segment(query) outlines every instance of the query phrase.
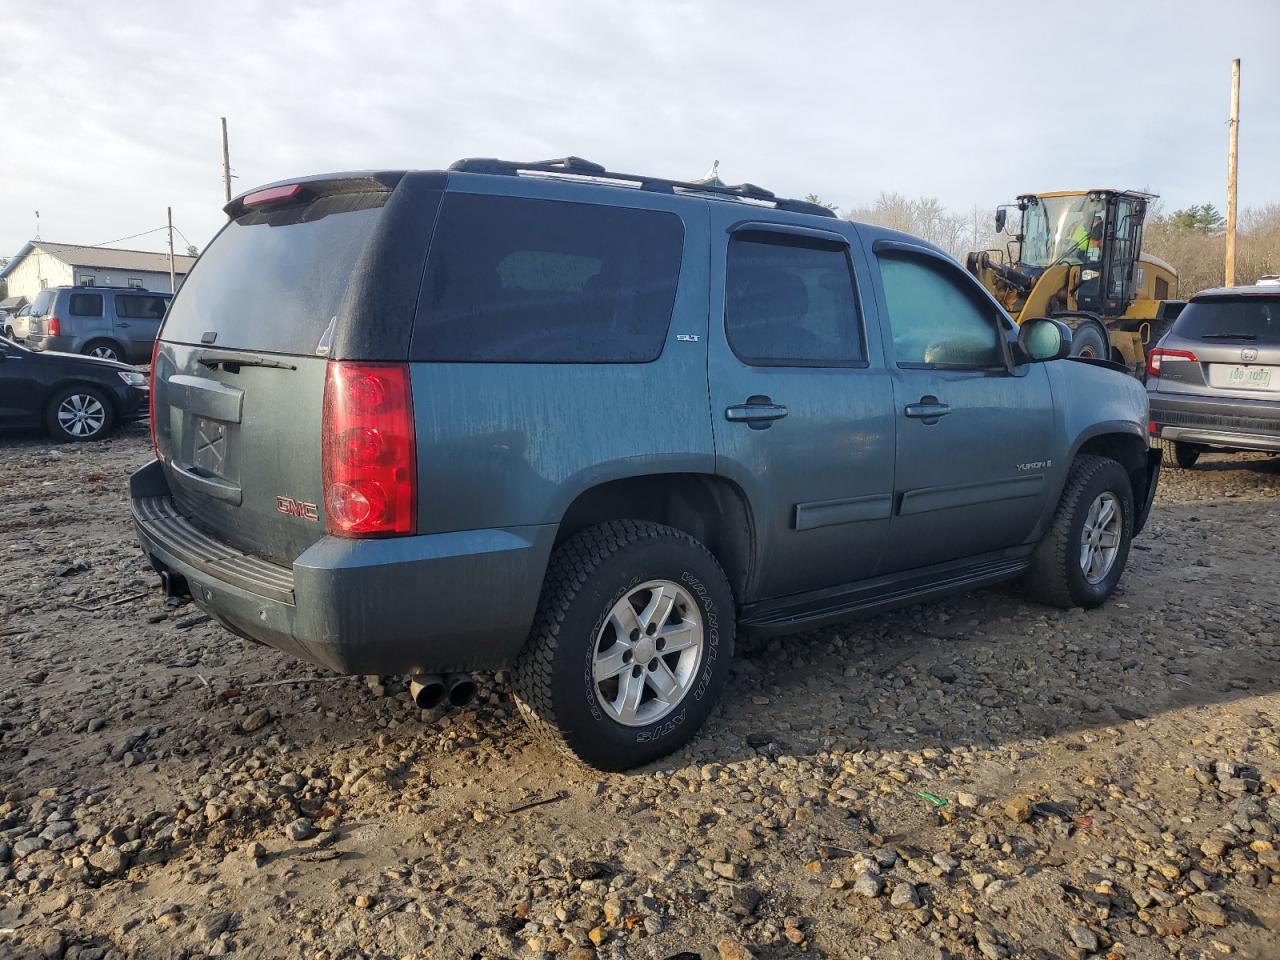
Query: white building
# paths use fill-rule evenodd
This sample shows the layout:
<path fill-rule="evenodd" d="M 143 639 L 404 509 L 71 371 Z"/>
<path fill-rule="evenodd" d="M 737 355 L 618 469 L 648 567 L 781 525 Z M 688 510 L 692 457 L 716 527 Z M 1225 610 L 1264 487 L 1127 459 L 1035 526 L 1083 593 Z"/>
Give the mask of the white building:
<path fill-rule="evenodd" d="M 24 245 L 22 249 L 0 272 L 0 279 L 7 280 L 7 298 L 21 297 L 30 302 L 46 287 L 71 285 L 132 287 L 165 292 L 170 291 L 169 256 L 163 253 L 73 245 L 33 240 Z M 180 284 L 196 259 L 186 255 L 174 257 L 176 281 Z"/>

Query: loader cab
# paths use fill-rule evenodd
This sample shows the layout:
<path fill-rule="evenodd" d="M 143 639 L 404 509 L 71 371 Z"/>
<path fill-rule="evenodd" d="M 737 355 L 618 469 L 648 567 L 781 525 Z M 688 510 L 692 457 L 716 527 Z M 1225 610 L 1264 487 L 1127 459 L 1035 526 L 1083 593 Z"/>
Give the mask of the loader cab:
<path fill-rule="evenodd" d="M 1055 264 L 1072 265 L 1074 309 L 1104 316 L 1123 315 L 1135 296 L 1135 265 L 1141 248 L 1142 228 L 1149 196 L 1132 191 L 1094 190 L 1021 195 L 1017 200 L 1023 219 L 1018 237 L 1018 270 L 1034 277 Z"/>

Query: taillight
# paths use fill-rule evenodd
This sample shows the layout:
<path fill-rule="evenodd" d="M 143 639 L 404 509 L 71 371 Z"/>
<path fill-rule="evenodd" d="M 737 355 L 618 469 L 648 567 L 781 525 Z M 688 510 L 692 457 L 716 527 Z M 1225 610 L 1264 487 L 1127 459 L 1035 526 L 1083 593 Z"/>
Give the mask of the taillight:
<path fill-rule="evenodd" d="M 1157 377 L 1161 374 L 1162 360 L 1184 360 L 1194 362 L 1198 361 L 1196 355 L 1189 351 L 1184 350 L 1161 348 L 1154 348 L 1148 355 L 1147 364 L 1148 375 Z"/>
<path fill-rule="evenodd" d="M 416 481 L 415 438 L 409 370 L 406 364 L 379 364 L 329 361 L 323 401 L 322 464 L 326 521 L 329 532 L 338 536 L 357 537 L 415 533 L 416 526 Z"/>
<path fill-rule="evenodd" d="M 49 316 L 46 321 L 46 333 L 50 336 L 60 336 L 60 320 L 55 316 Z"/>
<path fill-rule="evenodd" d="M 156 422 L 156 385 L 159 342 L 158 337 L 153 343 L 149 372 L 149 392 L 148 400 L 150 435 L 153 450 L 157 459 L 163 459 L 158 446 Z"/>

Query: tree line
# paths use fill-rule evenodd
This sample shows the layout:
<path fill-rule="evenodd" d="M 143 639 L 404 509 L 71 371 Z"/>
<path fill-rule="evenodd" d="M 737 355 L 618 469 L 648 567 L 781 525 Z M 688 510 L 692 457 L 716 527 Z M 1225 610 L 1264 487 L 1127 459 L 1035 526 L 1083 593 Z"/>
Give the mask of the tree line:
<path fill-rule="evenodd" d="M 1012 237 L 995 232 L 992 209 L 975 207 L 965 214 L 950 210 L 936 197 L 909 198 L 898 192 L 882 192 L 873 203 L 843 211 L 811 194 L 807 199 L 828 206 L 846 219 L 878 225 L 921 237 L 962 261 L 969 251 L 989 249 L 1005 250 Z M 1158 201 L 1148 208 L 1142 249 L 1170 263 L 1179 274 L 1179 297 L 1186 298 L 1201 290 L 1225 283 L 1225 218 L 1212 204 L 1203 203 L 1165 213 Z M 1280 203 L 1242 210 L 1237 220 L 1236 284 L 1252 284 L 1261 276 L 1280 273 Z M 1009 229 L 1017 229 L 1015 216 Z"/>

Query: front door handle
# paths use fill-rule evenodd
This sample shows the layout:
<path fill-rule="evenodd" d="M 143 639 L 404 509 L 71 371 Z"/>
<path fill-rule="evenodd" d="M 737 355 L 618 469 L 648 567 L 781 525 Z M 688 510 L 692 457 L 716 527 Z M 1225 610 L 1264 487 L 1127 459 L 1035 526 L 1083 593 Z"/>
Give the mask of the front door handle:
<path fill-rule="evenodd" d="M 940 418 L 948 414 L 951 408 L 946 404 L 939 401 L 937 397 L 927 394 L 916 403 L 907 405 L 904 409 L 904 413 L 908 418 L 919 419 L 926 424 L 936 423 Z"/>
<path fill-rule="evenodd" d="M 787 416 L 789 411 L 786 406 L 774 403 L 768 396 L 751 396 L 746 403 L 726 407 L 725 418 L 732 422 L 746 422 L 752 429 L 765 429 L 773 422 Z"/>

